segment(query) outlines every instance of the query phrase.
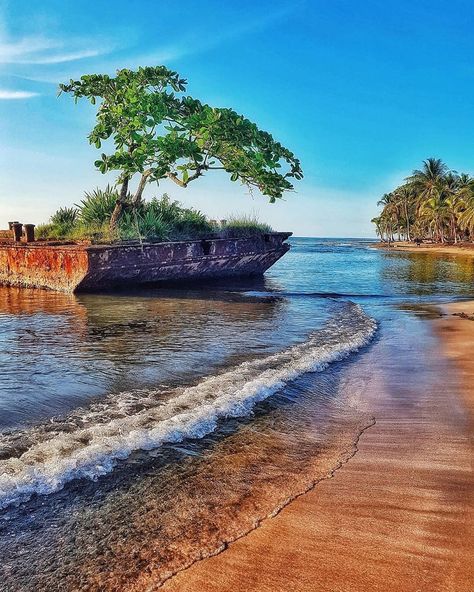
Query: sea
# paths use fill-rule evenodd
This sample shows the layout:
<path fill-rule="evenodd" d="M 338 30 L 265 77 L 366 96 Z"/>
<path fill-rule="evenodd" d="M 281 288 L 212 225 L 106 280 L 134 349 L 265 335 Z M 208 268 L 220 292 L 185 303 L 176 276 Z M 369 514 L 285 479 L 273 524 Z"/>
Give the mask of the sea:
<path fill-rule="evenodd" d="M 436 339 L 427 320 L 443 314 L 442 303 L 474 297 L 474 256 L 381 250 L 370 239 L 290 238 L 291 250 L 262 277 L 166 289 L 158 287 L 99 294 L 65 294 L 0 286 L 0 588 L 2 592 L 103 591 L 139 590 L 144 576 L 157 588 L 179 571 L 223 549 L 270 518 L 297 497 L 333 475 L 356 454 L 359 438 L 377 422 L 365 393 L 409 380 L 415 395 L 442 380 L 441 371 L 425 351 L 433 351 Z"/>

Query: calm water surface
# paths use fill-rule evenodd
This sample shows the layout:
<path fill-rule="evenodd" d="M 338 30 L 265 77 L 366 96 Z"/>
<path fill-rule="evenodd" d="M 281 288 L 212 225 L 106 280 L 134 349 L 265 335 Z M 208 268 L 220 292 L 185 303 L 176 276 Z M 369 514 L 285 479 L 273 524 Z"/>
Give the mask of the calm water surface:
<path fill-rule="evenodd" d="M 75 296 L 0 287 L 0 578 L 6 590 L 141 590 L 141 579 L 152 575 L 156 583 L 255 527 L 260 521 L 339 466 L 354 453 L 357 437 L 375 421 L 364 402 L 364 393 L 376 376 L 379 383 L 412 370 L 417 355 L 416 389 L 428 389 L 440 372 L 420 346 L 434 340 L 422 316 L 433 303 L 473 296 L 474 259 L 421 253 L 389 253 L 371 248 L 369 241 L 342 239 L 293 239 L 290 252 L 260 279 L 176 291 L 153 289 L 132 293 Z"/>

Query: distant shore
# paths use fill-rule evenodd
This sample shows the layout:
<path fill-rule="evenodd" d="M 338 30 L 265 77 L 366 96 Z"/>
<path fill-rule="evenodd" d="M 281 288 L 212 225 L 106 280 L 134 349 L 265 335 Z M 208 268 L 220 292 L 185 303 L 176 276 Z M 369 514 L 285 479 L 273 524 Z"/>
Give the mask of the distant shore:
<path fill-rule="evenodd" d="M 415 243 L 406 241 L 397 241 L 392 243 L 381 242 L 374 244 L 374 248 L 383 249 L 390 251 L 423 252 L 427 252 L 435 254 L 443 254 L 466 255 L 474 256 L 474 243 L 466 242 L 455 244 L 423 243 L 418 246 Z"/>
<path fill-rule="evenodd" d="M 473 521 L 471 517 L 473 485 L 472 472 L 474 397 L 474 359 L 470 354 L 474 340 L 474 301 L 443 306 L 441 317 L 429 321 L 438 340 L 440 362 L 448 364 L 445 384 L 424 394 L 417 405 L 410 404 L 411 395 L 402 389 L 395 399 L 378 390 L 376 381 L 369 390 L 367 403 L 373 408 L 377 423 L 363 434 L 358 444 L 358 453 L 333 478 L 320 483 L 311 491 L 292 502 L 276 516 L 214 557 L 199 562 L 168 581 L 162 588 L 168 592 L 230 592 L 234 590 L 268 591 L 320 592 L 377 590 L 387 592 L 398 589 L 408 592 L 471 592 L 472 586 Z"/>

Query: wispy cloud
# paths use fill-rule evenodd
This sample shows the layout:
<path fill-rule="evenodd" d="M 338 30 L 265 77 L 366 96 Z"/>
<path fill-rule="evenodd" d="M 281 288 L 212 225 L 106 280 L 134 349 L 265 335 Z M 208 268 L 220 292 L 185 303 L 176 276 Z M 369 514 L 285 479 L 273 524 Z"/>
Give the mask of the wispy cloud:
<path fill-rule="evenodd" d="M 144 51 L 139 47 L 131 45 L 126 51 L 119 48 L 109 51 L 103 58 L 98 52 L 93 56 L 93 49 L 89 55 L 83 57 L 102 57 L 94 62 L 95 70 L 112 75 L 116 69 L 125 67 L 134 68 L 139 66 L 160 64 L 171 65 L 189 56 L 194 56 L 215 50 L 224 45 L 238 41 L 244 37 L 259 33 L 290 16 L 304 4 L 306 0 L 299 0 L 266 14 L 258 13 L 242 22 L 217 30 L 213 29 L 211 34 L 207 35 L 185 32 L 173 43 L 156 47 L 151 46 Z M 23 78 L 35 82 L 57 84 L 61 81 L 71 78 L 75 79 L 84 74 L 84 70 L 77 64 L 70 63 L 61 68 L 48 68 L 20 75 Z M 59 60 L 49 62 L 60 64 Z M 37 63 L 48 64 L 43 61 Z"/>
<path fill-rule="evenodd" d="M 27 37 L 16 41 L 12 41 L 0 40 L 0 64 L 8 64 L 15 63 L 26 56 L 31 56 L 35 54 L 57 49 L 58 44 L 49 40 L 39 37 Z"/>
<path fill-rule="evenodd" d="M 34 92 L 24 91 L 4 90 L 0 89 L 0 100 L 13 100 L 28 99 L 39 95 L 39 93 Z"/>
<path fill-rule="evenodd" d="M 103 55 L 111 51 L 112 47 L 104 48 L 103 43 L 101 50 L 90 48 L 91 42 L 84 44 L 79 41 L 74 41 L 62 42 L 58 40 L 41 37 L 26 37 L 16 41 L 0 41 L 0 64 L 28 64 L 43 65 L 65 63 L 98 56 Z"/>
<path fill-rule="evenodd" d="M 97 50 L 84 50 L 80 51 L 67 53 L 59 53 L 52 55 L 19 59 L 15 62 L 18 64 L 34 64 L 39 65 L 56 64 L 84 59 L 98 56 L 102 54 Z"/>
<path fill-rule="evenodd" d="M 57 36 L 47 37 L 40 35 L 31 35 L 17 40 L 5 34 L 0 22 L 0 73 L 7 73 L 11 76 L 38 83 L 56 84 L 70 78 L 77 78 L 84 74 L 86 66 L 77 63 L 81 60 L 94 59 L 86 68 L 94 66 L 94 70 L 113 74 L 117 68 L 129 67 L 133 68 L 143 65 L 165 64 L 170 65 L 185 58 L 209 52 L 229 43 L 234 43 L 244 37 L 256 34 L 287 18 L 303 4 L 306 0 L 298 0 L 290 4 L 285 4 L 269 12 L 257 11 L 243 20 L 239 19 L 229 26 L 218 29 L 212 26 L 208 36 L 189 31 L 182 31 L 178 38 L 165 45 L 143 48 L 138 44 L 131 43 L 127 49 L 115 43 L 104 43 L 104 38 L 73 38 L 63 39 Z M 16 66 L 15 71 L 10 71 L 12 66 Z"/>

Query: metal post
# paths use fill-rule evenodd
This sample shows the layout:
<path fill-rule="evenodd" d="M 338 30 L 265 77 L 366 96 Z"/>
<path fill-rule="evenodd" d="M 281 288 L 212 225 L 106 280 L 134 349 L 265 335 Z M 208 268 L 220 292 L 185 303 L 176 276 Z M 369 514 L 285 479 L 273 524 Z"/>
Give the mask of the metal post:
<path fill-rule="evenodd" d="M 23 225 L 18 222 L 16 222 L 12 224 L 13 238 L 15 243 L 16 242 L 21 242 L 22 233 L 22 229 Z"/>
<path fill-rule="evenodd" d="M 23 227 L 25 232 L 26 240 L 27 244 L 35 241 L 35 225 L 33 224 L 24 224 Z"/>

